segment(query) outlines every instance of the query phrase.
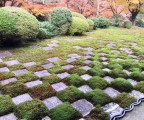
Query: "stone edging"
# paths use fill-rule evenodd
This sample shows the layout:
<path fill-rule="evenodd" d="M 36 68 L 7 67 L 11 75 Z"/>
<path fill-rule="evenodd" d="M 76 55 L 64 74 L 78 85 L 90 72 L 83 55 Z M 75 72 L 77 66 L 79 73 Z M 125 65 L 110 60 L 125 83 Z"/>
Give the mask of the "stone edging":
<path fill-rule="evenodd" d="M 124 109 L 121 113 L 121 114 L 113 116 L 110 120 L 117 120 L 119 118 L 125 117 L 123 116 L 128 112 L 132 111 L 134 108 L 134 107 L 140 105 L 143 101 L 144 103 L 144 98 L 141 98 L 139 99 L 135 102 L 131 104 L 129 108 L 124 108 Z"/>

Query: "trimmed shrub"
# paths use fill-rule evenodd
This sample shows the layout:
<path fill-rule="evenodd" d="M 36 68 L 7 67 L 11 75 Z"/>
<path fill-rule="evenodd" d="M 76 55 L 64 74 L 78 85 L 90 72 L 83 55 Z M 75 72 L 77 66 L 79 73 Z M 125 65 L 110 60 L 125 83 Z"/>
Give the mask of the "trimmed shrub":
<path fill-rule="evenodd" d="M 80 115 L 79 111 L 78 111 L 68 103 L 64 103 L 60 105 L 59 105 L 54 108 L 50 110 L 50 112 L 49 116 L 50 116 L 52 120 L 73 120 L 79 117 L 80 117 Z"/>
<path fill-rule="evenodd" d="M 55 95 L 56 91 L 52 88 L 53 87 L 48 84 L 41 84 L 36 86 L 35 86 L 29 89 L 29 92 L 32 97 L 42 100 Z"/>
<path fill-rule="evenodd" d="M 27 101 L 19 104 L 14 111 L 14 112 L 16 115 L 17 116 L 22 119 L 31 120 L 39 120 L 46 116 L 48 113 L 48 108 L 39 100 L 30 100 L 32 101 Z"/>
<path fill-rule="evenodd" d="M 94 17 L 89 17 L 91 18 L 87 18 L 93 21 L 94 23 L 94 29 L 98 28 L 99 24 L 99 22 L 98 18 Z"/>
<path fill-rule="evenodd" d="M 15 106 L 13 102 L 12 101 L 11 97 L 8 95 L 2 95 L 4 96 L 0 96 L 0 116 L 7 114 L 7 113 L 12 112 L 12 111 Z"/>
<path fill-rule="evenodd" d="M 124 23 L 124 27 L 130 29 L 132 26 L 132 22 L 130 21 L 125 21 Z"/>
<path fill-rule="evenodd" d="M 87 93 L 86 94 L 87 99 L 88 99 L 96 105 L 104 105 L 112 101 L 112 98 L 106 94 L 103 90 L 99 89 L 96 89 L 92 91 Z"/>
<path fill-rule="evenodd" d="M 60 34 L 66 34 L 71 24 L 72 20 L 72 13 L 71 12 L 68 8 L 58 7 L 54 9 L 51 13 L 51 23 L 55 26 L 56 26 L 60 29 L 59 33 L 60 31 Z"/>
<path fill-rule="evenodd" d="M 72 12 L 72 16 L 74 17 L 78 17 L 85 20 L 87 19 L 81 14 L 77 12 Z"/>
<path fill-rule="evenodd" d="M 125 79 L 123 78 L 119 78 L 115 79 L 115 80 L 111 82 L 111 86 L 116 89 L 120 91 L 121 92 L 129 92 L 133 90 L 133 87 L 131 83 Z"/>
<path fill-rule="evenodd" d="M 136 86 L 135 84 L 135 89 L 141 92 L 144 92 L 144 81 L 139 82 Z"/>
<path fill-rule="evenodd" d="M 4 7 L 0 8 L 0 36 L 1 36 L 0 40 L 0 44 L 3 45 L 7 45 L 7 46 L 20 44 L 34 39 L 37 37 L 39 31 L 39 27 L 37 19 L 32 15 L 23 9 L 16 7 Z"/>
<path fill-rule="evenodd" d="M 109 83 L 107 81 L 100 77 L 96 76 L 91 78 L 87 81 L 86 81 L 89 86 L 94 89 L 96 88 L 103 89 L 109 86 Z"/>
<path fill-rule="evenodd" d="M 114 102 L 118 103 L 122 108 L 129 108 L 132 103 L 136 101 L 136 99 L 128 94 L 129 93 L 123 93 L 119 94 L 115 99 L 114 97 Z"/>
<path fill-rule="evenodd" d="M 89 25 L 86 20 L 76 17 L 73 17 L 73 19 L 70 27 L 68 33 L 71 35 L 81 35 L 89 29 Z"/>
<path fill-rule="evenodd" d="M 144 27 L 144 20 L 140 20 L 136 21 L 136 26 L 140 27 Z"/>
<path fill-rule="evenodd" d="M 89 30 L 87 31 L 92 31 L 94 27 L 94 22 L 92 20 L 88 19 L 86 21 L 88 22 L 89 26 Z"/>
<path fill-rule="evenodd" d="M 37 37 L 40 39 L 44 39 L 47 38 L 47 30 L 43 28 L 39 28 L 39 32 Z"/>
<path fill-rule="evenodd" d="M 64 102 L 71 102 L 69 103 L 75 102 L 75 101 L 84 97 L 84 93 L 77 88 L 73 86 L 71 86 L 63 90 L 58 92 L 57 94 L 58 98 L 62 100 Z"/>

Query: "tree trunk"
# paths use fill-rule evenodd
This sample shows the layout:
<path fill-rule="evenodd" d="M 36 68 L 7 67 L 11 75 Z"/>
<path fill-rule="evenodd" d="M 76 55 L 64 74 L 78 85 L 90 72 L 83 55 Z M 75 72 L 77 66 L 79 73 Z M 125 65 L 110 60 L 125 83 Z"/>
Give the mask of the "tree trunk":
<path fill-rule="evenodd" d="M 137 16 L 139 12 L 137 10 L 136 12 L 132 11 L 131 14 L 132 14 L 130 18 L 130 20 L 133 24 L 134 25 L 135 25 L 135 21 Z"/>

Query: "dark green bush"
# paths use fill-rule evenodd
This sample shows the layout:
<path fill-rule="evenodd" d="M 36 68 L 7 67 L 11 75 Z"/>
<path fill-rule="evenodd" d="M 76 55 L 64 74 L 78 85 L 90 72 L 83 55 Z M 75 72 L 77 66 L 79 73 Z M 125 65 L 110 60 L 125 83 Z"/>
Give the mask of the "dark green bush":
<path fill-rule="evenodd" d="M 140 27 L 144 27 L 144 20 L 140 20 L 136 21 L 136 26 Z"/>
<path fill-rule="evenodd" d="M 39 32 L 37 37 L 40 39 L 44 39 L 47 38 L 47 30 L 43 28 L 39 28 Z"/>
<path fill-rule="evenodd" d="M 59 28 L 60 29 L 59 33 L 60 31 L 60 34 L 66 34 L 71 24 L 72 20 L 72 13 L 71 12 L 68 8 L 58 7 L 54 9 L 51 13 L 51 23 L 55 26 Z"/>
<path fill-rule="evenodd" d="M 32 101 L 27 101 L 19 104 L 14 111 L 14 112 L 16 115 L 17 116 L 22 119 L 33 120 L 39 120 L 46 116 L 48 113 L 48 108 L 43 104 L 45 103 L 43 103 L 39 100 L 30 100 Z"/>
<path fill-rule="evenodd" d="M 125 21 L 124 23 L 124 27 L 130 29 L 132 26 L 132 22 L 130 21 Z"/>
<path fill-rule="evenodd" d="M 91 18 L 87 18 L 93 21 L 94 23 L 94 29 L 98 28 L 99 24 L 99 22 L 98 18 L 94 17 L 89 17 Z"/>
<path fill-rule="evenodd" d="M 32 15 L 26 11 L 20 8 L 16 7 L 4 7 L 0 8 L 0 37 L 0 45 L 7 45 L 7 46 L 20 44 L 34 39 L 37 37 L 39 31 L 39 27 L 37 19 Z"/>
<path fill-rule="evenodd" d="M 54 108 L 50 110 L 50 114 L 49 115 L 52 120 L 73 120 L 79 117 L 80 115 L 79 111 L 78 111 L 68 103 L 64 103 L 60 105 L 59 105 Z"/>
<path fill-rule="evenodd" d="M 91 78 L 87 81 L 86 81 L 89 86 L 94 89 L 96 88 L 103 89 L 107 87 L 108 87 L 109 83 L 107 81 L 100 77 L 96 76 Z"/>
<path fill-rule="evenodd" d="M 129 108 L 132 103 L 136 101 L 136 99 L 128 94 L 129 93 L 123 93 L 119 94 L 115 99 L 114 97 L 114 102 L 118 103 L 121 107 L 125 108 Z"/>
<path fill-rule="evenodd" d="M 72 12 L 72 16 L 74 17 L 78 17 L 85 20 L 87 19 L 81 14 L 77 12 Z"/>
<path fill-rule="evenodd" d="M 75 102 L 75 101 L 84 97 L 84 93 L 77 88 L 73 86 L 71 86 L 63 90 L 58 92 L 57 94 L 58 98 L 62 100 L 64 102 L 71 102 L 69 103 Z"/>
<path fill-rule="evenodd" d="M 94 27 L 94 22 L 92 20 L 88 19 L 86 21 L 88 22 L 89 26 L 89 30 L 87 31 L 92 31 Z"/>
<path fill-rule="evenodd" d="M 87 93 L 86 94 L 87 99 L 94 103 L 96 105 L 104 105 L 112 101 L 112 98 L 106 94 L 103 90 L 99 89 L 96 89 L 92 91 Z"/>
<path fill-rule="evenodd" d="M 121 92 L 129 92 L 133 90 L 133 87 L 131 83 L 130 82 L 123 78 L 119 78 L 115 79 L 115 80 L 111 82 L 111 86 Z"/>
<path fill-rule="evenodd" d="M 2 95 L 4 96 L 0 96 L 0 116 L 4 115 L 10 112 L 12 112 L 12 110 L 13 110 L 15 106 L 13 102 L 12 101 L 11 97 L 8 95 Z"/>
<path fill-rule="evenodd" d="M 68 31 L 69 34 L 72 35 L 81 35 L 88 30 L 89 30 L 89 25 L 86 20 L 82 19 L 78 17 L 73 17 L 73 19 L 70 27 Z"/>
<path fill-rule="evenodd" d="M 144 81 L 141 81 L 140 83 L 139 81 L 137 85 L 135 85 L 135 89 L 141 92 L 144 92 Z"/>

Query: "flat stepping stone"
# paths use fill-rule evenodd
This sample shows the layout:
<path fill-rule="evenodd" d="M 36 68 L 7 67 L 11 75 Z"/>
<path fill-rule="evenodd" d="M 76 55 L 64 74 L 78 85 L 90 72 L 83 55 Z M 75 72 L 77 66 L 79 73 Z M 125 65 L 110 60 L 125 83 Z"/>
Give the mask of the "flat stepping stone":
<path fill-rule="evenodd" d="M 11 82 L 17 81 L 17 79 L 15 78 L 8 78 L 10 79 L 6 79 L 0 82 L 2 83 L 0 84 L 4 85 L 9 84 Z"/>
<path fill-rule="evenodd" d="M 92 105 L 89 101 L 85 100 L 87 99 L 82 99 L 80 100 L 79 100 L 71 104 L 71 105 L 76 109 L 84 116 L 88 115 L 91 111 L 93 109 L 94 109 L 93 103 Z"/>
<path fill-rule="evenodd" d="M 87 59 L 93 57 L 89 55 L 86 56 L 83 56 L 84 59 Z"/>
<path fill-rule="evenodd" d="M 25 83 L 26 86 L 28 87 L 32 87 L 36 86 L 43 83 L 41 82 L 43 81 L 38 80 L 34 80 L 36 81 L 33 81 Z"/>
<path fill-rule="evenodd" d="M 61 59 L 57 57 L 53 57 L 46 60 L 49 60 L 47 61 L 53 62 L 61 60 Z"/>
<path fill-rule="evenodd" d="M 69 73 L 65 72 L 63 73 L 57 74 L 58 77 L 62 79 L 70 75 Z"/>
<path fill-rule="evenodd" d="M 76 61 L 76 59 L 74 58 L 70 58 L 65 61 L 69 63 Z"/>
<path fill-rule="evenodd" d="M 15 113 L 11 113 L 0 117 L 0 120 L 18 120 L 18 118 L 13 114 Z"/>
<path fill-rule="evenodd" d="M 129 93 L 130 95 L 131 96 L 137 99 L 144 98 L 144 93 L 142 93 L 136 90 L 134 90 Z"/>
<path fill-rule="evenodd" d="M 103 60 L 107 60 L 107 58 L 105 57 L 99 57 Z"/>
<path fill-rule="evenodd" d="M 110 81 L 111 83 L 114 79 L 109 76 L 105 76 L 103 79 L 110 83 Z"/>
<path fill-rule="evenodd" d="M 54 41 L 51 41 L 51 43 L 56 43 L 56 44 L 60 42 L 61 41 L 56 40 L 52 40 Z"/>
<path fill-rule="evenodd" d="M 68 39 L 64 39 L 67 41 L 74 41 L 74 39 L 66 38 Z"/>
<path fill-rule="evenodd" d="M 84 39 L 93 39 L 93 37 L 87 37 Z"/>
<path fill-rule="evenodd" d="M 102 62 L 103 65 L 108 65 L 110 63 L 106 62 Z"/>
<path fill-rule="evenodd" d="M 137 46 L 137 43 L 131 42 L 130 45 L 133 46 Z"/>
<path fill-rule="evenodd" d="M 88 80 L 93 77 L 87 74 L 85 74 L 81 76 L 81 78 L 87 81 Z"/>
<path fill-rule="evenodd" d="M 41 66 L 46 69 L 47 69 L 54 66 L 54 64 L 52 63 L 48 63 L 50 64 L 45 64 Z"/>
<path fill-rule="evenodd" d="M 105 53 L 97 53 L 102 56 L 108 55 Z"/>
<path fill-rule="evenodd" d="M 112 50 L 112 52 L 119 53 L 121 51 L 117 50 Z"/>
<path fill-rule="evenodd" d="M 53 50 L 53 48 L 51 47 L 42 47 L 44 51 L 45 50 Z"/>
<path fill-rule="evenodd" d="M 110 72 L 111 70 L 107 68 L 102 69 L 103 71 Z"/>
<path fill-rule="evenodd" d="M 91 67 L 87 66 L 83 66 L 82 69 L 87 70 L 91 69 Z"/>
<path fill-rule="evenodd" d="M 69 86 L 67 86 L 62 82 L 58 82 L 60 83 L 56 83 L 52 85 L 51 85 L 56 91 L 60 91 L 65 89 Z"/>
<path fill-rule="evenodd" d="M 32 45 L 31 48 L 42 48 L 40 46 L 36 45 Z"/>
<path fill-rule="evenodd" d="M 111 46 L 116 46 L 116 44 L 110 43 L 110 44 L 107 45 Z"/>
<path fill-rule="evenodd" d="M 0 62 L 3 62 L 2 58 L 1 60 L 0 58 Z"/>
<path fill-rule="evenodd" d="M 94 52 L 88 51 L 86 52 L 84 52 L 84 54 L 89 55 L 93 53 Z"/>
<path fill-rule="evenodd" d="M 120 39 L 118 39 L 118 41 L 123 42 L 126 40 Z"/>
<path fill-rule="evenodd" d="M 36 64 L 36 62 L 29 62 L 28 63 L 24 63 L 22 64 L 26 67 L 32 66 Z"/>
<path fill-rule="evenodd" d="M 86 60 L 82 63 L 88 64 L 92 62 L 91 60 Z"/>
<path fill-rule="evenodd" d="M 137 58 L 137 56 L 131 55 L 127 55 L 133 58 Z"/>
<path fill-rule="evenodd" d="M 104 111 L 105 112 L 109 114 L 111 118 L 116 115 L 118 115 L 122 113 L 123 109 L 124 108 L 121 108 L 118 104 L 111 102 L 113 103 L 106 104 L 106 105 L 102 107 Z"/>
<path fill-rule="evenodd" d="M 75 53 L 71 53 L 73 54 L 69 54 L 68 57 L 74 58 L 78 58 L 81 57 L 81 56 Z"/>
<path fill-rule="evenodd" d="M 10 60 L 12 61 L 3 62 L 5 63 L 9 66 L 16 65 L 14 64 L 19 64 L 21 63 L 17 60 Z"/>
<path fill-rule="evenodd" d="M 134 87 L 137 83 L 138 82 L 132 79 L 127 79 Z"/>
<path fill-rule="evenodd" d="M 131 72 L 127 70 L 124 70 L 122 71 L 129 75 L 132 73 L 133 72 Z"/>
<path fill-rule="evenodd" d="M 130 51 L 132 49 L 128 48 L 119 48 L 122 50 L 126 51 Z"/>
<path fill-rule="evenodd" d="M 121 93 L 116 90 L 110 87 L 108 89 L 107 87 L 104 91 L 105 93 L 112 97 L 115 97 Z"/>
<path fill-rule="evenodd" d="M 58 44 L 54 44 L 56 43 L 52 44 L 48 44 L 49 47 L 53 47 L 58 46 Z"/>
<path fill-rule="evenodd" d="M 124 59 L 118 58 L 115 60 L 122 60 Z"/>
<path fill-rule="evenodd" d="M 43 103 L 49 108 L 47 109 L 51 109 L 63 103 L 61 100 L 60 100 L 55 96 L 48 98 L 44 100 L 43 99 Z"/>
<path fill-rule="evenodd" d="M 73 46 L 73 48 L 78 49 L 84 49 L 82 47 L 78 46 Z"/>
<path fill-rule="evenodd" d="M 69 64 L 61 67 L 63 67 L 63 68 L 67 70 L 73 68 L 74 66 Z"/>
<path fill-rule="evenodd" d="M 47 116 L 43 118 L 41 119 L 43 120 L 51 120 L 51 118 Z"/>
<path fill-rule="evenodd" d="M 10 56 L 13 54 L 8 51 L 4 51 L 6 52 L 1 52 L 0 54 L 0 58 Z"/>
<path fill-rule="evenodd" d="M 85 50 L 90 51 L 95 50 L 93 48 L 89 47 L 88 48 L 84 48 Z"/>
<path fill-rule="evenodd" d="M 78 89 L 83 92 L 86 93 L 92 91 L 92 90 L 88 85 L 84 85 L 78 88 Z"/>
<path fill-rule="evenodd" d="M 97 40 L 97 42 L 105 42 L 102 40 Z"/>
<path fill-rule="evenodd" d="M 42 71 L 35 72 L 33 73 L 39 77 L 48 76 L 51 74 L 46 70 L 42 70 Z"/>
<path fill-rule="evenodd" d="M 16 75 L 18 75 L 23 74 L 29 71 L 26 69 L 18 69 L 20 70 L 11 71 Z"/>
<path fill-rule="evenodd" d="M 20 95 L 16 97 L 12 98 L 12 101 L 17 105 L 23 102 L 27 101 L 32 100 L 32 97 L 27 93 Z"/>
<path fill-rule="evenodd" d="M 6 67 L 2 67 L 1 69 L 0 67 L 0 72 L 9 72 L 10 70 Z"/>

